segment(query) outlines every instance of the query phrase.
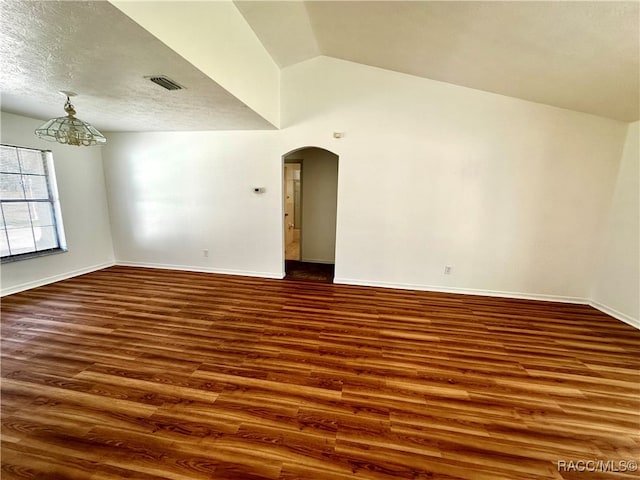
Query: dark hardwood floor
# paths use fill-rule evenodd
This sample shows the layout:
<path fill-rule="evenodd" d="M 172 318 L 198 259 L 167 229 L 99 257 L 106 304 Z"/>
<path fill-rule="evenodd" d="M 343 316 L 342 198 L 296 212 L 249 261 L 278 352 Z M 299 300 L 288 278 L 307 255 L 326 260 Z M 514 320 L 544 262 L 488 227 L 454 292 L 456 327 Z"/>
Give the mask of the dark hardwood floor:
<path fill-rule="evenodd" d="M 327 264 L 307 262 L 292 260 L 285 260 L 285 267 L 286 273 L 285 280 L 292 280 L 299 281 L 306 280 L 318 282 L 332 283 L 334 278 L 335 268 L 334 264 Z"/>
<path fill-rule="evenodd" d="M 461 479 L 500 480 L 637 478 L 637 473 L 558 471 L 558 462 L 637 460 L 639 455 L 640 385 L 640 332 L 587 306 L 169 271 L 115 267 L 3 298 L 2 302 L 2 479 L 245 479 L 414 479 Z"/>

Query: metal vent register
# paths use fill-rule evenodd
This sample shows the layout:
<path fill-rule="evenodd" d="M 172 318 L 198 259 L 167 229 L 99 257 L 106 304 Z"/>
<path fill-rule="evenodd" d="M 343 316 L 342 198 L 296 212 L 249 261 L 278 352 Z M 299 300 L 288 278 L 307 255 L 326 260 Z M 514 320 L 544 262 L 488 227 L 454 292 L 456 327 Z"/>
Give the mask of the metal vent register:
<path fill-rule="evenodd" d="M 184 88 L 182 86 L 165 76 L 150 76 L 144 78 L 148 78 L 152 82 L 168 90 L 179 90 Z"/>

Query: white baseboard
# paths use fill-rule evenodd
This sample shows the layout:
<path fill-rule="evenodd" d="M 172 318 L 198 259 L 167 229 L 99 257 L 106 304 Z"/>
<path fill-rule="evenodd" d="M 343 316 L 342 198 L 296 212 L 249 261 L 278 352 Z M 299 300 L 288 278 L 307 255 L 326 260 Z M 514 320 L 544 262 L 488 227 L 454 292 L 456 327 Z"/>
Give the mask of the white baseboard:
<path fill-rule="evenodd" d="M 640 330 L 640 320 L 632 317 L 619 311 L 615 309 L 595 301 L 591 300 L 589 303 L 592 307 L 625 323 L 635 328 Z"/>
<path fill-rule="evenodd" d="M 505 291 L 482 290 L 414 284 L 395 283 L 360 280 L 336 277 L 333 283 L 362 286 L 366 286 L 439 292 L 445 293 L 464 294 L 508 298 L 521 299 L 589 305 L 598 310 L 635 328 L 640 330 L 640 320 L 634 318 L 617 310 L 587 298 L 525 293 Z"/>
<path fill-rule="evenodd" d="M 446 287 L 429 285 L 383 282 L 335 277 L 334 283 L 363 286 L 367 286 L 402 289 L 424 291 L 485 296 L 544 301 L 578 304 L 589 304 L 589 300 L 581 297 L 574 297 L 540 294 L 525 293 L 508 291 L 500 291 Z"/>
<path fill-rule="evenodd" d="M 284 278 L 284 273 L 249 271 L 202 267 L 197 267 L 182 265 L 164 264 L 137 262 L 117 261 L 116 264 L 122 266 L 175 270 L 188 271 L 192 272 L 221 274 L 232 275 L 256 277 L 265 278 L 280 279 Z"/>
<path fill-rule="evenodd" d="M 99 264 L 84 268 L 67 272 L 60 274 L 17 285 L 3 289 L 0 292 L 1 297 L 42 286 L 92 272 L 113 266 L 116 262 L 107 262 L 105 263 Z"/>
<path fill-rule="evenodd" d="M 399 289 L 485 296 L 581 304 L 587 304 L 635 328 L 640 330 L 640 321 L 611 307 L 586 298 L 515 292 L 472 289 L 415 284 L 384 282 L 336 277 L 333 283 L 340 284 Z M 13 286 L 0 291 L 0 298 L 5 296 L 107 268 L 116 265 L 136 267 L 175 270 L 245 276 L 278 279 L 284 278 L 284 272 L 263 272 L 187 266 L 179 265 L 132 262 L 120 261 L 116 262 L 107 262 Z"/>

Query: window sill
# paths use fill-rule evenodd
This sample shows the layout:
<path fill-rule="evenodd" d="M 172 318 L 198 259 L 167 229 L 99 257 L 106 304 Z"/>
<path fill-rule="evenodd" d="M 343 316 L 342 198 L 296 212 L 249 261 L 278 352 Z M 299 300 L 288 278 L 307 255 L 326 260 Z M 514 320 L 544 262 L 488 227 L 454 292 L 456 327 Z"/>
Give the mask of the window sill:
<path fill-rule="evenodd" d="M 30 259 L 51 255 L 57 254 L 64 253 L 69 250 L 65 248 L 55 248 L 53 249 L 45 250 L 36 252 L 32 252 L 4 257 L 1 258 L 1 264 L 13 263 L 13 262 Z"/>

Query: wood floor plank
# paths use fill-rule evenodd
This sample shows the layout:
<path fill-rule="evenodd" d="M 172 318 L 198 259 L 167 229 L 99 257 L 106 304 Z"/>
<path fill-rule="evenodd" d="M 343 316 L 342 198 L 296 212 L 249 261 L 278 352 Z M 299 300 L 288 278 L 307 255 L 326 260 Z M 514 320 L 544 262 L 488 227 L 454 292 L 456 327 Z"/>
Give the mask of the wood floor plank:
<path fill-rule="evenodd" d="M 2 479 L 155 480 L 165 479 L 290 480 L 298 479 L 525 480 L 616 479 L 637 478 L 637 472 L 576 472 L 559 470 L 557 461 L 600 460 L 607 461 L 638 460 L 640 455 L 640 332 L 590 307 L 582 305 L 266 279 L 126 267 L 114 267 L 2 298 L 1 369 Z"/>

